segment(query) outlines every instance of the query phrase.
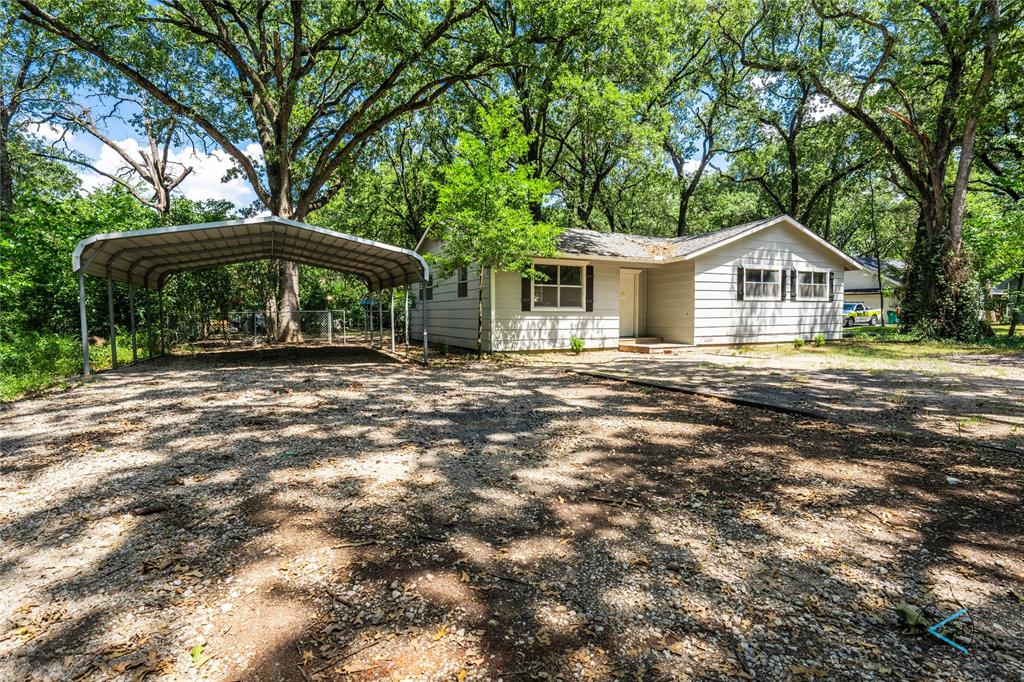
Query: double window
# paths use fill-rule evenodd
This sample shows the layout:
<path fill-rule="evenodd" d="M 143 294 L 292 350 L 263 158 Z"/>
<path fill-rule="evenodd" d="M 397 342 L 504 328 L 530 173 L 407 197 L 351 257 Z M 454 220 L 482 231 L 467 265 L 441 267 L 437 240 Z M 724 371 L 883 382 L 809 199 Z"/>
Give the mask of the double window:
<path fill-rule="evenodd" d="M 781 271 L 774 269 L 763 269 L 747 267 L 744 271 L 744 300 L 779 300 L 781 293 Z"/>
<path fill-rule="evenodd" d="M 567 265 L 536 264 L 534 269 L 544 276 L 533 282 L 533 305 L 534 309 L 555 308 L 571 308 L 582 309 L 584 305 L 583 276 L 583 266 Z"/>
<path fill-rule="evenodd" d="M 797 298 L 800 300 L 806 300 L 821 301 L 828 300 L 828 273 L 821 271 L 798 271 L 797 276 Z"/>

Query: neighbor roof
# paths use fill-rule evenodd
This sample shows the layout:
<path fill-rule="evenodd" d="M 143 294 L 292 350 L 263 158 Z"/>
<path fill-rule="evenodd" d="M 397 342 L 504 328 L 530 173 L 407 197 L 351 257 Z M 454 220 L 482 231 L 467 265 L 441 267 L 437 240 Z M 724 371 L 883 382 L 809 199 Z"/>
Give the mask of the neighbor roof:
<path fill-rule="evenodd" d="M 906 265 L 903 261 L 889 260 L 882 260 L 882 274 L 884 278 L 896 285 L 901 285 L 900 280 L 894 275 L 901 275 L 906 269 Z M 861 265 L 864 269 L 873 272 L 877 272 L 878 262 L 874 257 L 866 255 L 854 257 Z"/>
<path fill-rule="evenodd" d="M 668 262 L 691 259 L 776 224 L 787 223 L 803 232 L 807 236 L 844 260 L 851 269 L 862 269 L 861 264 L 842 251 L 812 232 L 788 215 L 780 215 L 727 228 L 709 233 L 683 237 L 665 238 L 602 232 L 579 229 L 564 229 L 557 239 L 557 246 L 563 254 L 656 262 Z"/>
<path fill-rule="evenodd" d="M 73 270 L 149 288 L 159 288 L 168 275 L 227 264 L 274 258 L 316 266 L 356 275 L 364 279 L 373 290 L 423 281 L 429 277 L 429 268 L 422 256 L 409 250 L 279 217 L 259 217 L 243 219 L 96 235 L 79 242 L 73 254 Z"/>

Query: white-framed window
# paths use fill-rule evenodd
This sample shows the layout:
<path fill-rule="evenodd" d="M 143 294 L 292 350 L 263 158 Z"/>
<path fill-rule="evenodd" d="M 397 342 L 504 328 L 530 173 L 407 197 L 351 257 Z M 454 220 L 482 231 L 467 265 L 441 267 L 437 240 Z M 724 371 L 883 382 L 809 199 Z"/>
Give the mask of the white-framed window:
<path fill-rule="evenodd" d="M 468 267 L 460 267 L 457 271 L 457 297 L 463 298 L 468 296 Z"/>
<path fill-rule="evenodd" d="M 580 265 L 546 264 L 536 264 L 533 268 L 546 277 L 533 280 L 533 309 L 537 310 L 550 309 L 583 309 L 585 300 L 584 295 L 584 266 Z"/>
<path fill-rule="evenodd" d="M 781 295 L 781 281 L 782 275 L 781 270 L 749 267 L 744 267 L 744 300 L 779 300 Z"/>
<path fill-rule="evenodd" d="M 829 296 L 828 287 L 829 283 L 828 278 L 828 273 L 824 271 L 797 271 L 797 300 L 823 301 L 828 300 Z"/>

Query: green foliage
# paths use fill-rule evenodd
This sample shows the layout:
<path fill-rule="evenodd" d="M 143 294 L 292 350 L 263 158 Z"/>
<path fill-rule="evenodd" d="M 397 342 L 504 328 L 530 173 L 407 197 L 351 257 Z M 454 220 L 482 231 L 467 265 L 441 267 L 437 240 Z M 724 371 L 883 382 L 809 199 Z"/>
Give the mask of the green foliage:
<path fill-rule="evenodd" d="M 24 332 L 17 335 L 8 334 L 0 340 L 0 401 L 13 399 L 22 394 L 65 384 L 80 374 L 82 365 L 82 348 L 78 337 L 66 334 L 41 334 L 33 332 Z M 112 367 L 112 346 L 108 343 L 90 346 L 90 365 L 94 372 Z M 118 335 L 118 362 L 124 364 L 131 360 L 131 336 L 122 330 Z M 139 359 L 147 359 L 150 355 L 146 337 L 141 331 L 137 334 Z"/>
<path fill-rule="evenodd" d="M 826 345 L 826 339 L 823 334 L 819 333 L 819 334 L 815 335 L 813 339 L 814 345 L 818 347 L 822 347 Z"/>
<path fill-rule="evenodd" d="M 559 230 L 548 223 L 534 221 L 529 205 L 540 200 L 552 187 L 548 181 L 534 177 L 531 168 L 517 162 L 524 154 L 530 141 L 514 114 L 514 101 L 505 99 L 491 102 L 489 106 L 478 110 L 480 135 L 465 133 L 459 136 L 455 159 L 441 171 L 442 179 L 438 184 L 438 206 L 429 221 L 431 235 L 444 243 L 443 251 L 430 257 L 439 277 L 446 277 L 461 267 L 492 268 L 496 270 L 532 274 L 532 257 L 556 256 L 555 239 Z"/>
<path fill-rule="evenodd" d="M 795 349 L 801 349 L 805 345 L 805 341 L 802 337 L 798 337 L 793 340 L 793 345 Z"/>
<path fill-rule="evenodd" d="M 977 341 L 982 333 L 979 324 L 979 289 L 977 280 L 969 261 L 970 255 L 963 250 L 952 252 L 947 249 L 944 238 L 934 240 L 920 239 L 913 250 L 904 282 L 904 293 L 901 305 L 901 329 L 912 329 L 924 338 L 947 339 L 964 342 Z"/>
<path fill-rule="evenodd" d="M 573 334 L 570 340 L 570 349 L 573 353 L 578 354 L 582 353 L 585 347 L 583 339 Z"/>

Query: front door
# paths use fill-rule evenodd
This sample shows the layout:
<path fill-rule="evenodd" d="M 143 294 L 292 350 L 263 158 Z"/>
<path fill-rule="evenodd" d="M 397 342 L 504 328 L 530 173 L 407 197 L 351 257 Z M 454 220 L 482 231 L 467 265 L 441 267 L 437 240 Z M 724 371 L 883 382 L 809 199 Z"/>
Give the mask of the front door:
<path fill-rule="evenodd" d="M 629 338 L 637 336 L 638 332 L 639 286 L 639 271 L 634 270 L 620 269 L 620 301 L 619 305 L 620 325 L 620 337 Z"/>

